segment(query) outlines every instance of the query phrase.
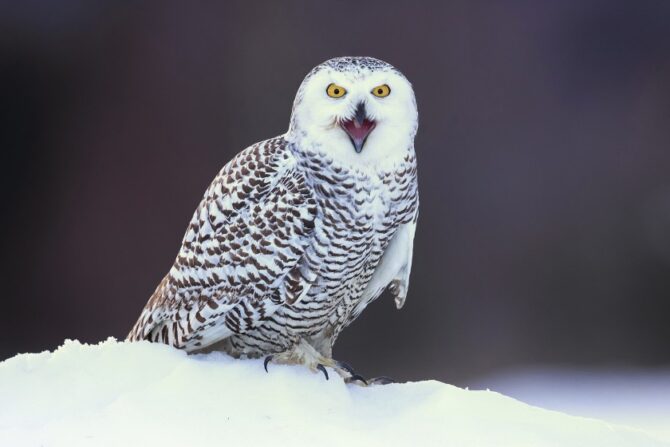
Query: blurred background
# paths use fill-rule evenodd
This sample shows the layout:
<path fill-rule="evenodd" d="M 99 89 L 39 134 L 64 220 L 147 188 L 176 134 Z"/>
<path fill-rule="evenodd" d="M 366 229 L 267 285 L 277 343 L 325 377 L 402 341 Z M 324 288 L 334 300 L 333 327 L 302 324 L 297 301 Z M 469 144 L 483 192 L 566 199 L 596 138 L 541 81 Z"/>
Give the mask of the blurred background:
<path fill-rule="evenodd" d="M 410 291 L 405 308 L 399 313 L 388 295 L 382 296 L 339 338 L 334 354 L 368 375 L 386 374 L 402 380 L 434 378 L 459 385 L 486 384 L 486 377 L 537 367 L 598 370 L 663 369 L 670 364 L 670 18 L 670 1 L 547 1 L 351 2 L 229 2 L 205 3 L 60 0 L 0 2 L 0 134 L 3 210 L 0 221 L 2 304 L 0 311 L 0 358 L 58 347 L 66 337 L 94 343 L 109 336 L 123 338 L 175 257 L 188 221 L 212 177 L 235 153 L 255 142 L 286 131 L 293 97 L 306 72 L 325 59 L 343 55 L 370 55 L 386 60 L 401 69 L 415 86 L 421 125 L 416 139 L 422 204 Z"/>

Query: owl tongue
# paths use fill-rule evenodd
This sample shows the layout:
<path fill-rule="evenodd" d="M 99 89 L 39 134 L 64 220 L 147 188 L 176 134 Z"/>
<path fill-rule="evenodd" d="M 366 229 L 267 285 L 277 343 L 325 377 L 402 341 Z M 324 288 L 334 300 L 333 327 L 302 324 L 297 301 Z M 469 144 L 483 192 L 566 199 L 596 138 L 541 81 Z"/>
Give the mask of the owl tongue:
<path fill-rule="evenodd" d="M 357 153 L 360 153 L 367 138 L 377 123 L 368 119 L 366 113 L 364 104 L 360 103 L 357 108 L 356 113 L 353 119 L 341 122 L 340 125 L 348 135 Z"/>

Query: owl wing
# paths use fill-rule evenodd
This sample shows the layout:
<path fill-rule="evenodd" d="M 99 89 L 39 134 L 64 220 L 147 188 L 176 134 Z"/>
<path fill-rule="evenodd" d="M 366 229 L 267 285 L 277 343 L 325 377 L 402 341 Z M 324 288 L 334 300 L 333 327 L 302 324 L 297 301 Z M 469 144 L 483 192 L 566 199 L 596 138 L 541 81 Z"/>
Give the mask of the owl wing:
<path fill-rule="evenodd" d="M 407 160 L 408 169 L 412 174 L 407 181 L 399 188 L 402 195 L 406 197 L 407 208 L 414 211 L 407 214 L 407 219 L 402 222 L 389 246 L 384 257 L 395 256 L 399 261 L 400 267 L 388 285 L 389 290 L 394 299 L 397 309 L 401 309 L 404 305 L 406 299 L 409 286 L 409 281 L 412 265 L 413 255 L 414 239 L 419 212 L 419 195 L 417 178 L 416 173 L 416 160 L 414 156 L 410 156 Z M 391 253 L 395 250 L 395 254 Z"/>
<path fill-rule="evenodd" d="M 155 291 L 127 339 L 158 341 L 188 350 L 200 349 L 236 333 L 242 333 L 256 326 L 283 304 L 295 302 L 307 292 L 315 276 L 299 262 L 311 240 L 316 212 L 316 203 L 282 137 L 254 145 L 242 152 L 227 164 L 212 182 L 191 221 L 174 265 Z"/>

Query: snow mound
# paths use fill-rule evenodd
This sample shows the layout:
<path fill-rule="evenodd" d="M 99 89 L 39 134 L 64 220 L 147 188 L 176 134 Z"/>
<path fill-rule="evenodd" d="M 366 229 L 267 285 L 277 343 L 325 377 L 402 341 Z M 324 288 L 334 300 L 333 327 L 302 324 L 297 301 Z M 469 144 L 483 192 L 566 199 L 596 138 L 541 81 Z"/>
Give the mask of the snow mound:
<path fill-rule="evenodd" d="M 333 371 L 329 380 L 302 367 L 270 365 L 270 373 L 266 374 L 259 360 L 235 360 L 219 353 L 191 356 L 163 345 L 144 343 L 120 343 L 111 339 L 93 347 L 69 340 L 53 353 L 23 354 L 0 363 L 0 446 L 224 446 L 283 445 L 316 447 L 364 445 L 517 446 L 668 446 L 640 431 L 533 407 L 491 391 L 469 391 L 434 381 L 367 387 L 344 384 Z"/>
<path fill-rule="evenodd" d="M 608 369 L 573 369 L 566 367 L 535 367 L 523 369 L 511 370 L 482 378 L 474 383 L 477 388 L 491 388 L 530 404 L 575 415 L 601 419 L 617 424 L 622 424 L 639 428 L 665 442 L 670 442 L 670 369 L 638 369 L 630 368 Z"/>

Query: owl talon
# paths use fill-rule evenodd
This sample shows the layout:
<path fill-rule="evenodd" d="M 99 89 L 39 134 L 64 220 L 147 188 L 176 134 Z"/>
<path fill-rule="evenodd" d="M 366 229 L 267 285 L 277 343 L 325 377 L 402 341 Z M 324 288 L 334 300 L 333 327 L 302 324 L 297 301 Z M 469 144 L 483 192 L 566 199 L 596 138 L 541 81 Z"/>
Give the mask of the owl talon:
<path fill-rule="evenodd" d="M 362 376 L 358 374 L 353 373 L 349 377 L 345 379 L 345 383 L 350 383 L 361 382 L 365 385 L 367 386 L 368 385 L 368 381 Z"/>
<path fill-rule="evenodd" d="M 369 380 L 369 385 L 382 385 L 393 384 L 397 382 L 393 379 L 386 376 L 378 376 L 380 377 L 376 377 Z"/>
<path fill-rule="evenodd" d="M 329 380 L 329 376 L 327 371 L 324 365 L 323 365 L 319 363 L 315 368 L 323 372 L 324 376 L 325 376 L 326 380 Z"/>
<path fill-rule="evenodd" d="M 345 383 L 350 383 L 361 382 L 366 385 L 368 385 L 367 379 L 366 379 L 361 375 L 356 373 L 354 369 L 348 363 L 341 361 L 336 361 L 337 367 L 344 371 L 349 375 L 345 379 Z"/>
<path fill-rule="evenodd" d="M 354 370 L 348 363 L 341 361 L 336 361 L 336 365 L 347 372 L 352 376 L 356 374 Z"/>
<path fill-rule="evenodd" d="M 267 374 L 268 372 L 268 363 L 273 360 L 273 355 L 269 355 L 265 358 L 264 363 L 264 368 L 266 372 Z"/>

